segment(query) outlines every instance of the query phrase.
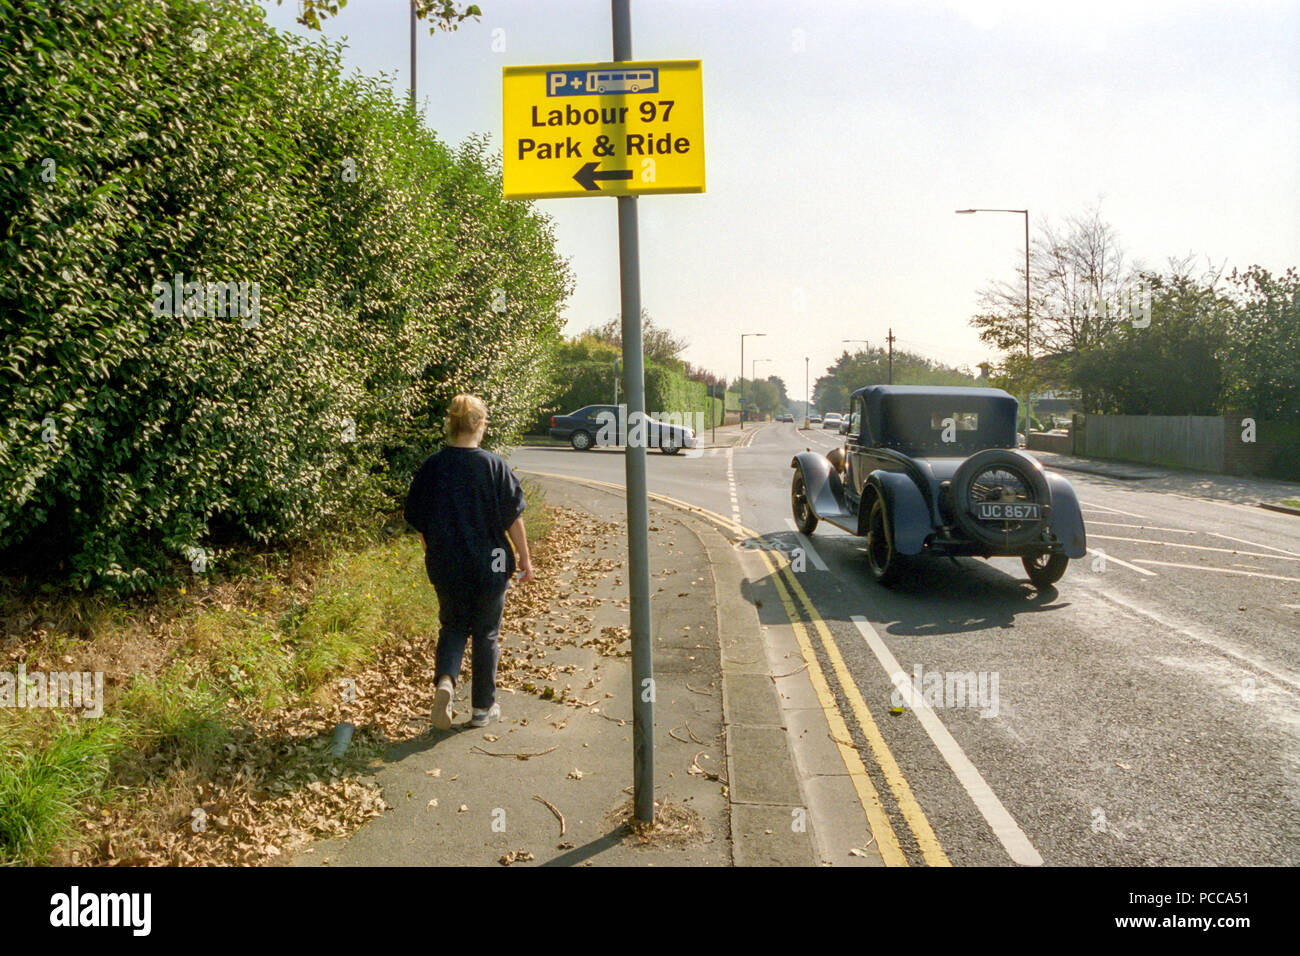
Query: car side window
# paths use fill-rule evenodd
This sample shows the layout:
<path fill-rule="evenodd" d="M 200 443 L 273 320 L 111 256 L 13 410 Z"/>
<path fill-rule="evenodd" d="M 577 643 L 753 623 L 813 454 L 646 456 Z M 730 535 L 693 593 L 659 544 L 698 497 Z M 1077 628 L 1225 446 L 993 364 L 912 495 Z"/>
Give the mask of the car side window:
<path fill-rule="evenodd" d="M 862 400 L 859 396 L 852 401 L 849 430 L 849 436 L 856 438 L 861 439 L 862 407 Z"/>

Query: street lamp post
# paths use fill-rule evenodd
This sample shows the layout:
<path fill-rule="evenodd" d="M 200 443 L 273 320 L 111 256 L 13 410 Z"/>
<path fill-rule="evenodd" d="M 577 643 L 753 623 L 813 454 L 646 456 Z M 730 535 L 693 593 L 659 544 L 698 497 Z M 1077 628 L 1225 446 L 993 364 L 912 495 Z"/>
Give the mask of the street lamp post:
<path fill-rule="evenodd" d="M 744 383 L 743 372 L 744 350 L 744 339 L 747 337 L 764 337 L 766 333 L 745 333 L 741 335 L 741 365 L 740 372 L 741 384 L 740 407 L 740 427 L 743 432 L 745 410 L 744 401 Z"/>
<path fill-rule="evenodd" d="M 974 209 L 954 210 L 958 214 L 972 214 L 982 212 L 1000 212 L 1024 215 L 1025 243 L 1025 261 L 1026 265 L 1025 282 L 1025 291 L 1026 357 L 1028 362 L 1032 360 L 1031 347 L 1030 253 L 1029 220 L 1029 209 L 987 209 Z M 1030 416 L 1028 384 L 1026 390 L 1025 417 L 1025 432 L 1028 436 Z M 1029 368 L 1027 363 L 1027 372 Z"/>
<path fill-rule="evenodd" d="M 413 114 L 416 110 L 416 32 L 417 20 L 415 0 L 410 0 L 410 71 L 411 75 L 410 88 L 410 107 Z"/>
<path fill-rule="evenodd" d="M 805 357 L 805 411 L 804 428 L 809 427 L 809 357 Z"/>

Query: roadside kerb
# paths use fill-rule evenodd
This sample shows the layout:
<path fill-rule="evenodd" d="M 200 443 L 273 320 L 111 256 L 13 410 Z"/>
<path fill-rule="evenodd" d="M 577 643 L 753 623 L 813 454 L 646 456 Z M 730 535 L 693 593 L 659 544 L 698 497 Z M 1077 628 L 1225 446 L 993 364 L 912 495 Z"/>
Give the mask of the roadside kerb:
<path fill-rule="evenodd" d="M 778 697 L 784 711 L 797 710 L 815 699 L 820 718 L 817 731 L 795 748 L 791 721 L 783 726 L 787 750 L 803 758 L 798 777 L 809 812 L 819 857 L 827 863 L 871 863 L 904 866 L 908 865 L 840 711 L 790 594 L 794 593 L 807 612 L 836 669 L 846 695 L 853 704 L 854 717 L 872 745 L 872 751 L 929 865 L 948 865 L 948 861 L 883 740 L 873 738 L 874 725 L 826 627 L 787 565 L 758 550 L 754 551 L 767 571 L 749 579 L 774 586 L 778 593 L 798 641 L 804 666 L 782 676 L 788 683 Z M 750 607 L 748 644 L 744 627 L 736 628 L 734 619 L 719 631 L 723 646 L 724 708 L 751 691 L 735 678 L 753 674 L 743 669 L 760 660 L 752 652 L 772 653 L 772 647 L 765 647 Z M 755 532 L 723 516 L 669 496 L 652 493 L 649 497 L 702 517 L 741 540 L 762 540 Z M 803 752 L 805 742 L 815 751 L 823 737 L 835 744 L 841 762 L 831 771 L 820 765 L 819 755 Z M 610 482 L 518 469 L 522 473 L 622 491 L 622 487 Z M 735 828 L 733 838 L 737 863 L 750 848 Z M 734 809 L 745 802 L 733 797 L 733 828 L 746 820 L 749 811 Z M 744 775 L 744 760 L 738 768 L 732 762 L 732 733 L 728 733 L 729 770 Z M 721 593 L 741 594 L 740 581 L 735 581 Z M 858 810 L 846 817 L 842 808 L 857 804 Z M 756 806 L 787 808 L 787 803 L 775 802 Z M 856 832 L 863 831 L 865 844 L 854 843 Z M 714 563 L 716 584 L 717 569 L 727 569 L 729 562 Z M 789 799 L 789 791 L 765 798 Z M 729 709 L 723 709 L 730 728 L 733 716 Z M 846 860 L 845 853 L 855 848 L 859 851 Z M 776 687 L 777 678 L 763 674 Z M 839 808 L 839 812 L 827 813 L 829 807 Z M 806 721 L 808 707 L 800 716 Z"/>

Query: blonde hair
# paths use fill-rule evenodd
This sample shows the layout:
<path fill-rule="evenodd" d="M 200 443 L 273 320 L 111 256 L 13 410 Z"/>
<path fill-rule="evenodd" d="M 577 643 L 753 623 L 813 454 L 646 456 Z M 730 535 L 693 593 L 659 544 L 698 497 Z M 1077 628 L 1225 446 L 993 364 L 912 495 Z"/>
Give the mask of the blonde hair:
<path fill-rule="evenodd" d="M 475 395 L 458 394 L 453 399 L 449 407 L 446 428 L 447 437 L 454 439 L 466 435 L 472 435 L 486 422 L 488 415 L 485 403 Z"/>

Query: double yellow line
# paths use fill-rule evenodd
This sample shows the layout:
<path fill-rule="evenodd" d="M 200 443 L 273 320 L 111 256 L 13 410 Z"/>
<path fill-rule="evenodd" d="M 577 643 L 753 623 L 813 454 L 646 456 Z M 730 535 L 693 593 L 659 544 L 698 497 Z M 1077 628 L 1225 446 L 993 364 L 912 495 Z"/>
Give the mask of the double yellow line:
<path fill-rule="evenodd" d="M 886 866 L 905 866 L 909 864 L 882 801 L 851 738 L 849 728 L 824 673 L 794 599 L 804 610 L 832 667 L 855 720 L 863 735 L 926 864 L 933 866 L 952 866 L 860 693 L 830 631 L 796 577 L 786 557 L 776 561 L 767 550 L 756 550 L 768 570 L 798 643 L 827 724 L 854 787 L 883 860 Z M 722 515 L 684 501 L 648 491 L 648 498 L 700 515 L 719 526 L 745 538 L 760 538 L 757 533 Z M 520 469 L 524 473 L 625 492 L 625 486 L 598 480 Z"/>

